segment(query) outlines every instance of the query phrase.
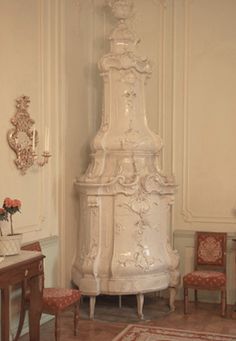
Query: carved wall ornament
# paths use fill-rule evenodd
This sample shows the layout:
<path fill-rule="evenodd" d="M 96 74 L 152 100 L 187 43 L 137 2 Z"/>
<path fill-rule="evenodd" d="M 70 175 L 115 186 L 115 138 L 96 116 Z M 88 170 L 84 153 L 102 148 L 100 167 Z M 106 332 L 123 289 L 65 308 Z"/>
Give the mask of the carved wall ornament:
<path fill-rule="evenodd" d="M 7 138 L 9 145 L 14 151 L 16 155 L 15 164 L 22 174 L 25 174 L 27 170 L 31 167 L 36 164 L 40 166 L 44 166 L 48 161 L 48 160 L 51 155 L 49 152 L 49 134 L 48 129 L 45 139 L 45 150 L 42 154 L 42 160 L 37 157 L 35 150 L 39 142 L 38 132 L 34 127 L 35 122 L 30 116 L 28 109 L 30 101 L 29 97 L 24 95 L 16 99 L 16 112 L 12 119 L 11 117 L 11 122 L 14 128 L 10 129 L 7 134 Z"/>

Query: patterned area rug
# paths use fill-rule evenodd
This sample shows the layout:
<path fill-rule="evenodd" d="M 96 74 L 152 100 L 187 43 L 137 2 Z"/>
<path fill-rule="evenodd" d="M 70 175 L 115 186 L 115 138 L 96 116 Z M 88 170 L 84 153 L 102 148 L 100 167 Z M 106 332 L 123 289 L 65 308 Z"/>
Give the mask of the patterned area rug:
<path fill-rule="evenodd" d="M 120 334 L 115 337 L 112 341 L 191 341 L 236 341 L 236 336 L 212 333 L 199 332 L 180 330 L 174 329 L 140 325 L 128 325 Z"/>

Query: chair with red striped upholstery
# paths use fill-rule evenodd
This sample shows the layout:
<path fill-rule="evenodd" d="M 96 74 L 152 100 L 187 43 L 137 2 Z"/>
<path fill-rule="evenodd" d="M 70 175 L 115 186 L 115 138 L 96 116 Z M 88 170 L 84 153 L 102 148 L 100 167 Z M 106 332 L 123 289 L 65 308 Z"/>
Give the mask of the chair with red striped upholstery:
<path fill-rule="evenodd" d="M 226 307 L 226 250 L 227 234 L 219 232 L 196 232 L 195 239 L 195 268 L 193 272 L 187 274 L 183 277 L 184 297 L 184 313 L 188 314 L 188 289 L 194 289 L 195 301 L 197 301 L 197 290 L 217 290 L 221 292 L 221 315 L 225 317 Z"/>
<path fill-rule="evenodd" d="M 78 289 L 62 288 L 43 288 L 43 304 L 42 313 L 53 315 L 55 316 L 55 340 L 58 341 L 60 336 L 60 324 L 59 322 L 60 318 L 60 314 L 66 310 L 72 308 L 74 309 L 74 335 L 76 336 L 78 324 L 79 314 L 79 305 L 81 294 Z M 30 292 L 26 281 L 22 286 L 22 295 L 21 310 L 18 329 L 14 341 L 18 339 L 21 333 L 25 317 L 26 310 L 29 308 Z M 37 251 L 41 251 L 41 247 L 39 242 L 36 242 L 26 245 L 21 248 L 22 250 Z"/>

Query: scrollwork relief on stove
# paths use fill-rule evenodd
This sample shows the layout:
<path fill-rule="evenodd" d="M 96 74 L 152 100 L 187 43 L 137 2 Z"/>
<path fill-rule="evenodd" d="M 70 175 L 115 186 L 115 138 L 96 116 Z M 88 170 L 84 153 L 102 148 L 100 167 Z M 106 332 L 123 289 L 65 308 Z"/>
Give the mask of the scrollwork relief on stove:
<path fill-rule="evenodd" d="M 133 6 L 134 7 L 132 2 L 128 0 L 105 0 L 107 1 L 107 5 L 110 6 L 112 13 L 114 17 L 120 20 L 123 20 L 129 18 L 132 14 L 133 10 Z"/>
<path fill-rule="evenodd" d="M 137 72 L 142 73 L 148 74 L 148 75 L 152 73 L 151 65 L 148 59 L 144 58 L 143 60 L 139 57 L 134 56 L 133 53 L 129 52 L 124 52 L 126 53 L 118 54 L 113 54 L 111 53 L 104 56 L 99 63 L 99 67 L 102 73 L 107 72 L 112 68 L 114 68 L 118 70 L 127 70 L 131 68 L 134 68 Z"/>
<path fill-rule="evenodd" d="M 178 251 L 173 249 L 170 243 L 169 236 L 168 238 L 167 236 L 165 246 L 166 244 L 166 251 L 168 255 L 169 259 L 168 266 L 169 266 L 170 274 L 170 282 L 169 286 L 172 287 L 176 287 L 179 285 L 180 279 L 179 265 L 180 261 L 180 257 Z"/>
<path fill-rule="evenodd" d="M 173 194 L 176 186 L 174 184 L 172 178 L 169 178 L 158 173 L 154 173 L 156 174 L 146 175 L 146 176 L 142 178 L 142 185 L 144 190 L 148 193 L 156 192 L 160 194 Z"/>
<path fill-rule="evenodd" d="M 116 223 L 115 228 L 115 233 L 118 235 L 122 234 L 122 231 L 123 233 L 126 229 L 126 227 L 119 223 Z"/>
<path fill-rule="evenodd" d="M 80 262 L 82 266 L 84 274 L 85 273 L 90 273 L 90 275 L 93 271 L 93 266 L 95 262 L 95 260 L 98 254 L 98 245 L 94 238 L 89 245 L 89 246 L 87 249 L 84 245 L 82 248 L 81 255 L 81 260 Z"/>
<path fill-rule="evenodd" d="M 89 181 L 89 179 L 94 180 L 92 179 L 97 178 L 101 176 L 102 176 L 104 170 L 105 162 L 104 158 L 102 157 L 100 158 L 92 158 L 88 168 L 87 169 L 85 175 Z"/>
<path fill-rule="evenodd" d="M 142 235 L 144 230 L 148 229 L 152 229 L 158 231 L 159 229 L 158 224 L 154 224 L 150 222 L 149 217 L 151 217 L 153 213 L 152 210 L 154 207 L 158 207 L 159 204 L 157 198 L 155 200 L 151 198 L 141 191 L 138 191 L 135 196 L 131 196 L 127 203 L 127 201 L 117 205 L 118 208 L 124 208 L 128 210 L 132 215 L 134 219 L 134 226 L 136 226 L 138 230 L 138 234 L 136 235 Z"/>
<path fill-rule="evenodd" d="M 130 88 L 131 92 L 133 90 L 135 95 L 133 96 L 136 97 L 137 97 L 137 92 L 134 91 L 134 85 L 138 83 L 137 82 L 140 77 L 138 73 L 132 70 L 121 70 L 120 73 L 119 79 L 121 83 L 124 83 L 127 87 L 128 85 L 128 91 Z"/>
<path fill-rule="evenodd" d="M 149 271 L 151 267 L 155 264 L 155 259 L 149 255 L 149 251 L 147 247 L 139 243 L 136 248 L 136 250 L 134 253 L 130 253 L 130 255 L 120 255 L 118 259 L 118 264 L 122 267 L 127 267 L 133 264 L 135 267 L 144 271 Z"/>

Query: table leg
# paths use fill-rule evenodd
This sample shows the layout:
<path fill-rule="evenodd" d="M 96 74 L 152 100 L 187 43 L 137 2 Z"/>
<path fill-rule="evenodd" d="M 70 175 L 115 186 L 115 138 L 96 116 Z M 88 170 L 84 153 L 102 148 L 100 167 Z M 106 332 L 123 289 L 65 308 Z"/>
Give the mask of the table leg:
<path fill-rule="evenodd" d="M 40 339 L 40 320 L 42 312 L 42 305 L 43 285 L 42 276 L 40 275 L 41 276 L 36 276 L 31 278 L 29 282 L 30 290 L 30 296 L 29 317 L 29 331 L 30 341 L 39 341 Z"/>
<path fill-rule="evenodd" d="M 1 340 L 8 341 L 9 339 L 9 287 L 6 287 L 1 289 Z"/>

